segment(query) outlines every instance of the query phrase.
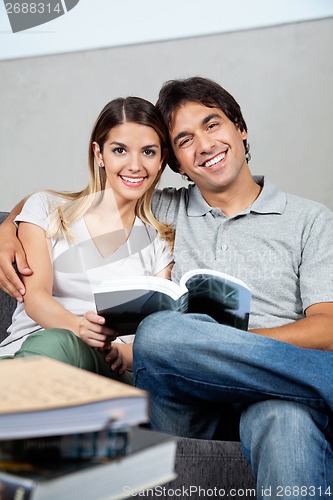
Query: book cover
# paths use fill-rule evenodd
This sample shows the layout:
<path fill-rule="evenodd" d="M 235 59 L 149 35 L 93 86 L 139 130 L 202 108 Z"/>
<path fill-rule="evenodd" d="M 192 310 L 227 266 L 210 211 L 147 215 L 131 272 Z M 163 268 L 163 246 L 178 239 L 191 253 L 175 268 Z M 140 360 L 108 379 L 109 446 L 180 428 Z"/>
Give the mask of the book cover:
<path fill-rule="evenodd" d="M 52 462 L 67 459 L 85 460 L 95 458 L 111 458 L 126 455 L 130 449 L 132 432 L 130 427 L 123 427 L 125 428 L 103 430 L 96 432 L 60 435 L 56 436 L 45 436 L 33 438 L 4 440 L 0 440 L 0 460 L 5 461 Z"/>
<path fill-rule="evenodd" d="M 186 273 L 182 278 L 179 285 L 169 280 L 154 276 L 132 277 L 105 280 L 94 292 L 94 296 L 97 312 L 106 319 L 106 324 L 118 331 L 119 335 L 134 334 L 140 322 L 148 315 L 158 311 L 173 310 L 185 313 L 193 312 L 207 314 L 220 323 L 229 325 L 244 330 L 248 328 L 251 300 L 251 291 L 243 281 L 218 271 L 206 269 L 199 269 Z"/>
<path fill-rule="evenodd" d="M 149 407 L 148 394 L 144 391 L 108 378 L 66 364 L 52 359 L 37 356 L 32 357 L 2 360 L 0 364 L 0 439 L 15 439 L 32 437 L 92 432 L 104 429 L 122 427 L 128 425 L 135 425 L 149 421 Z"/>
<path fill-rule="evenodd" d="M 0 462 L 0 488 L 2 500 L 11 500 L 16 497 L 22 500 L 57 500 L 61 499 L 72 500 L 81 500 L 104 499 L 112 500 L 123 499 L 143 490 L 162 484 L 175 478 L 174 468 L 176 447 L 176 437 L 140 428 L 133 427 L 132 448 L 126 456 L 120 458 L 79 461 L 62 461 L 52 464 Z"/>

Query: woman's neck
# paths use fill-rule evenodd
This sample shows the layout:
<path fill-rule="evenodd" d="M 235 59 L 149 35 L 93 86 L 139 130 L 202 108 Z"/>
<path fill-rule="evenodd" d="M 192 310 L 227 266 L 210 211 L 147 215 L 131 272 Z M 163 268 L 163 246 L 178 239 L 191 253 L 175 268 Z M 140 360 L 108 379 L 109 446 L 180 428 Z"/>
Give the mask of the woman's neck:
<path fill-rule="evenodd" d="M 130 201 L 117 200 L 112 189 L 106 189 L 103 193 L 101 199 L 89 210 L 87 215 L 96 219 L 100 224 L 104 224 L 113 229 L 130 228 L 133 226 L 136 213 L 136 200 Z"/>

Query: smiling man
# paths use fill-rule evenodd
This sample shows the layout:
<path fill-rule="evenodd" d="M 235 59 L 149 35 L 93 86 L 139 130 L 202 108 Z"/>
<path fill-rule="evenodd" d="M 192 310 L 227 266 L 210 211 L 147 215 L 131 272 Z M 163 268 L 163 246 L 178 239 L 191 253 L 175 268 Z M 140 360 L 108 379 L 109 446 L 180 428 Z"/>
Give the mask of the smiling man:
<path fill-rule="evenodd" d="M 184 174 L 191 178 L 194 183 L 199 186 L 202 196 L 212 206 L 223 206 L 224 213 L 244 208 L 258 196 L 260 188 L 253 180 L 244 154 L 244 144 L 247 138 L 246 130 L 237 128 L 219 108 L 208 108 L 201 103 L 186 102 L 181 106 L 181 110 L 174 113 L 170 133 L 171 142 L 179 164 L 179 173 Z M 233 208 L 233 202 L 237 199 L 241 206 Z M 243 194 L 239 197 L 239 188 L 242 188 Z"/>
<path fill-rule="evenodd" d="M 167 82 L 161 89 L 157 105 L 169 130 L 171 154 L 169 164 L 174 171 L 184 174 L 194 182 L 187 188 L 169 188 L 155 194 L 154 211 L 160 220 L 174 225 L 176 229 L 173 276 L 176 282 L 188 270 L 196 268 L 211 268 L 225 272 L 245 281 L 254 292 L 248 332 L 221 325 L 205 315 L 165 312 L 152 315 L 140 324 L 134 344 L 134 375 L 136 385 L 150 392 L 152 405 L 152 426 L 156 429 L 184 436 L 208 438 L 228 438 L 230 410 L 240 417 L 240 437 L 244 453 L 251 466 L 257 482 L 258 499 L 264 491 L 273 492 L 271 498 L 306 498 L 332 494 L 333 476 L 332 430 L 330 425 L 333 407 L 333 375 L 329 367 L 333 360 L 333 213 L 320 204 L 281 192 L 266 179 L 252 176 L 248 165 L 249 155 L 246 124 L 238 104 L 232 96 L 215 82 L 196 77 L 185 80 Z"/>

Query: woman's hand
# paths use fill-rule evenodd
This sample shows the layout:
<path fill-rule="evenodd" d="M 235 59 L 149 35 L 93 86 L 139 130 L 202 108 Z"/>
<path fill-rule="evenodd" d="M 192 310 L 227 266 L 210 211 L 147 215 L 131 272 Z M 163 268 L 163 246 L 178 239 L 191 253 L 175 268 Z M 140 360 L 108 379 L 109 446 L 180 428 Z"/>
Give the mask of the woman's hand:
<path fill-rule="evenodd" d="M 90 311 L 84 314 L 79 323 L 79 337 L 86 343 L 90 346 L 98 348 L 103 351 L 109 349 L 112 341 L 117 337 L 117 332 L 114 330 L 105 326 L 105 319 L 94 312 Z"/>
<path fill-rule="evenodd" d="M 109 364 L 112 371 L 115 371 L 120 375 L 124 374 L 127 370 L 128 369 L 128 365 L 123 352 L 121 351 L 120 344 L 115 343 L 111 343 L 110 348 L 110 350 L 105 357 L 105 361 Z"/>

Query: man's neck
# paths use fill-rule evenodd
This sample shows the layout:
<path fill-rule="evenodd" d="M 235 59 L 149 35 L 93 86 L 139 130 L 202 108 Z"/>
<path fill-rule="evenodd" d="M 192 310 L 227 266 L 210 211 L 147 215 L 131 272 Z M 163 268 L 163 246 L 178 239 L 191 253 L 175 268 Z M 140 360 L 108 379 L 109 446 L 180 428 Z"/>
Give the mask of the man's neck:
<path fill-rule="evenodd" d="M 221 209 L 224 214 L 228 217 L 232 217 L 241 212 L 251 205 L 257 198 L 261 191 L 261 187 L 253 179 L 248 169 L 248 171 L 240 182 L 236 182 L 232 185 L 215 192 L 207 192 L 201 191 L 202 195 L 210 206 Z"/>

